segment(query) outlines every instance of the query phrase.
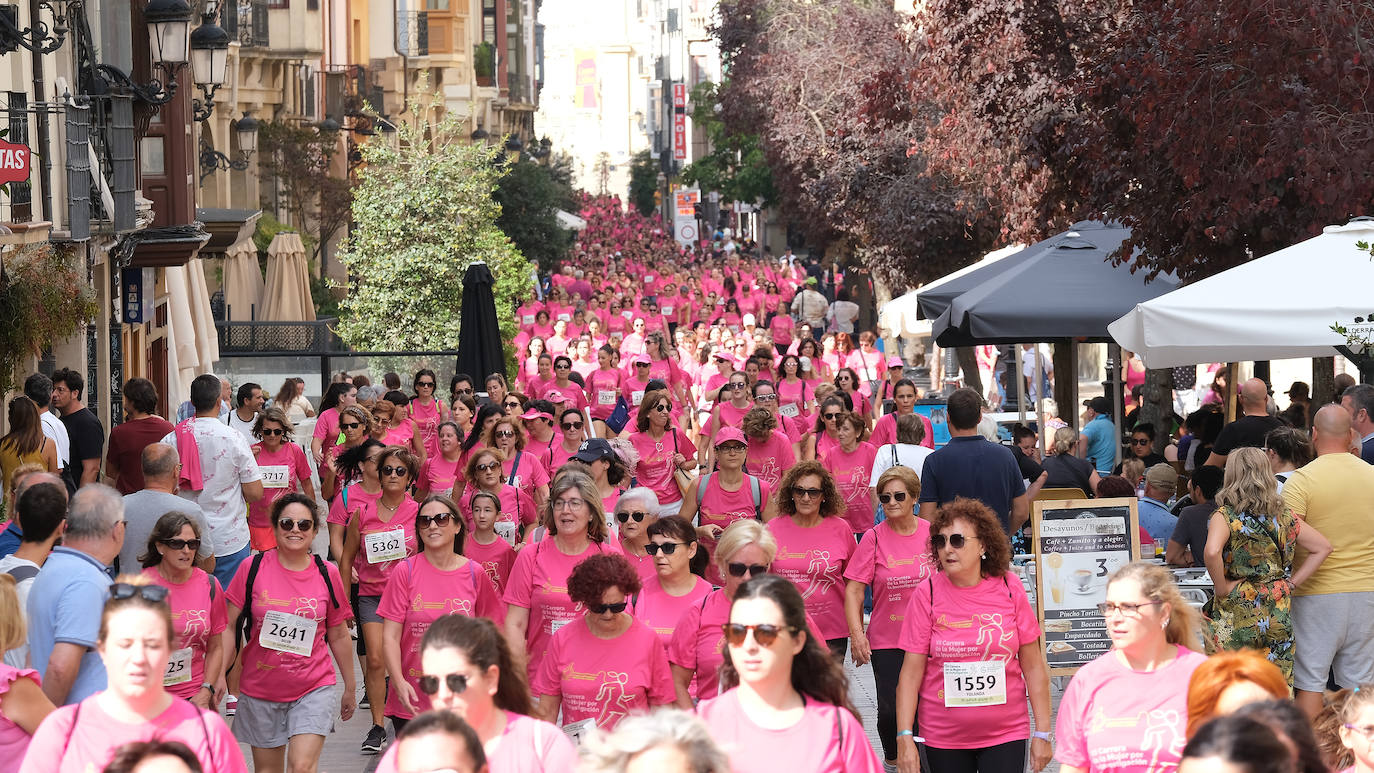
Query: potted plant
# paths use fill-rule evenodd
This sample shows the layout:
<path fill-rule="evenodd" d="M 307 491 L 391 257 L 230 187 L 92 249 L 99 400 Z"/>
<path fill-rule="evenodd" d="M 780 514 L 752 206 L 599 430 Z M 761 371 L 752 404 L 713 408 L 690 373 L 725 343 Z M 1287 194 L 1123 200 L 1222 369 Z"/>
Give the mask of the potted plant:
<path fill-rule="evenodd" d="M 495 85 L 495 52 L 494 47 L 490 42 L 484 41 L 474 47 L 474 57 L 473 66 L 477 81 L 477 85 L 483 87 L 490 87 Z"/>

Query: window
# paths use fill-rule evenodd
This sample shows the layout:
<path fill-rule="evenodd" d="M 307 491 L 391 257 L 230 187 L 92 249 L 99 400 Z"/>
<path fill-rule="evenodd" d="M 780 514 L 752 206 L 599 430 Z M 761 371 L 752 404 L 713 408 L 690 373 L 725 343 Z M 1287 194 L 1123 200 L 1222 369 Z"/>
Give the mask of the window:
<path fill-rule="evenodd" d="M 8 123 L 9 133 L 6 140 L 23 145 L 29 145 L 28 100 L 26 92 L 9 92 L 8 97 Z M 26 181 L 10 183 L 11 221 L 16 222 L 27 222 L 32 219 L 32 183 Z"/>

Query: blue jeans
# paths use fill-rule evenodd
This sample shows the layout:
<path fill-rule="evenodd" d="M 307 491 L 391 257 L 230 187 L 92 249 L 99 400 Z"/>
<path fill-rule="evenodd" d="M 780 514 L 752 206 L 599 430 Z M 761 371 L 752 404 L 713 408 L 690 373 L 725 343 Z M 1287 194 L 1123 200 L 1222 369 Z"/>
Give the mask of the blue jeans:
<path fill-rule="evenodd" d="M 252 554 L 251 546 L 247 545 L 239 551 L 226 556 L 217 556 L 213 573 L 223 589 L 227 589 L 241 563 Z"/>

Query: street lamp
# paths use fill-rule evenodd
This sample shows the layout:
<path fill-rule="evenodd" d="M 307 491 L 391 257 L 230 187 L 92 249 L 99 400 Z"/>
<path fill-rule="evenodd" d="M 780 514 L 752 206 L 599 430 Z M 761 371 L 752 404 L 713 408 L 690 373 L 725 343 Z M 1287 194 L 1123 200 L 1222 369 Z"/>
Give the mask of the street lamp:
<path fill-rule="evenodd" d="M 42 0 L 36 8 L 47 11 L 53 18 L 52 27 L 38 19 L 31 20 L 31 26 L 22 30 L 18 28 L 19 7 L 15 4 L 0 5 L 0 54 L 12 52 L 21 47 L 42 54 L 54 53 L 63 44 L 70 29 L 68 22 L 68 14 L 75 16 L 83 13 L 80 0 L 54 0 Z M 58 5 L 68 5 L 66 10 L 61 9 Z"/>
<path fill-rule="evenodd" d="M 244 112 L 243 117 L 234 123 L 234 129 L 239 148 L 238 158 L 232 158 L 210 146 L 206 135 L 202 132 L 202 145 L 199 157 L 202 184 L 208 176 L 218 170 L 226 170 L 244 171 L 248 169 L 251 156 L 256 152 L 260 122 L 250 116 L 248 112 Z"/>
<path fill-rule="evenodd" d="M 202 18 L 202 24 L 190 34 L 191 62 L 193 81 L 201 89 L 204 99 L 195 99 L 193 105 L 193 117 L 196 122 L 207 121 L 214 110 L 214 93 L 226 81 L 230 35 L 215 22 L 218 0 L 208 0 Z"/>
<path fill-rule="evenodd" d="M 258 120 L 252 117 L 245 111 L 242 118 L 235 122 L 234 129 L 240 152 L 249 157 L 256 152 L 258 144 L 258 133 L 261 124 Z"/>
<path fill-rule="evenodd" d="M 178 65 L 183 65 L 188 61 L 190 23 L 193 9 L 183 0 L 150 0 L 143 14 L 148 25 L 151 58 L 154 64 L 160 64 L 174 73 Z"/>

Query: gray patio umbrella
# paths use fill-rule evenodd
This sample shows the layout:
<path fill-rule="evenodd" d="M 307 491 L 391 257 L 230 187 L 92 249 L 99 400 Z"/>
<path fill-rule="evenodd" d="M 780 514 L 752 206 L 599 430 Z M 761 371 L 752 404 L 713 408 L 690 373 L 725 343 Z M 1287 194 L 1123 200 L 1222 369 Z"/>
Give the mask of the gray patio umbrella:
<path fill-rule="evenodd" d="M 469 374 L 480 384 L 491 373 L 505 373 L 505 361 L 493 290 L 494 278 L 485 262 L 477 261 L 468 267 L 464 276 L 457 362 L 457 372 Z"/>

